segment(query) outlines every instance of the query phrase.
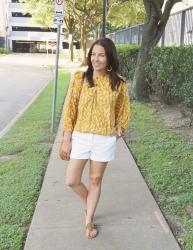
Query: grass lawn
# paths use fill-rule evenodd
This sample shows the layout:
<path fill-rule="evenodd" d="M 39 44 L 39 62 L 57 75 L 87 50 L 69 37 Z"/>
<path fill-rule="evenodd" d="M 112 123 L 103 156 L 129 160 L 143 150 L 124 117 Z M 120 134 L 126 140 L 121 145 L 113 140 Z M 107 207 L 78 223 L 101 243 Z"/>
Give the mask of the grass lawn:
<path fill-rule="evenodd" d="M 0 56 L 3 56 L 11 53 L 12 52 L 8 49 L 4 48 L 0 48 Z"/>
<path fill-rule="evenodd" d="M 129 132 L 126 141 L 135 157 L 140 170 L 144 176 L 148 185 L 172 229 L 173 232 L 177 239 L 182 245 L 183 249 L 193 250 L 193 145 L 189 143 L 170 129 L 166 127 L 156 114 L 154 110 L 138 102 L 132 102 L 132 117 Z"/>
<path fill-rule="evenodd" d="M 39 194 L 44 176 L 55 135 L 50 133 L 53 87 L 51 81 L 35 101 L 24 114 L 20 117 L 9 131 L 0 141 L 0 224 L 0 250 L 18 250 L 23 249 L 24 243 L 26 238 L 29 225 L 32 217 Z M 58 83 L 56 117 L 57 127 L 59 122 L 62 110 L 64 100 L 67 90 L 70 78 L 70 74 L 60 69 Z"/>

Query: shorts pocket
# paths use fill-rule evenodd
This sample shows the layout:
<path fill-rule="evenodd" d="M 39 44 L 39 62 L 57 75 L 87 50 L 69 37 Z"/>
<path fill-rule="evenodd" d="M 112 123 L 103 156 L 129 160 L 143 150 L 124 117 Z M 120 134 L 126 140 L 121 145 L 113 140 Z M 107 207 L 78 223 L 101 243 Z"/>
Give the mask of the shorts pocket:
<path fill-rule="evenodd" d="M 75 131 L 73 131 L 72 134 L 72 139 L 73 139 L 77 136 L 77 132 Z"/>
<path fill-rule="evenodd" d="M 116 135 L 114 136 L 115 138 L 114 137 L 115 143 L 117 141 L 118 137 Z"/>
<path fill-rule="evenodd" d="M 117 136 L 115 135 L 113 136 L 109 136 L 112 141 L 116 141 L 117 140 Z"/>

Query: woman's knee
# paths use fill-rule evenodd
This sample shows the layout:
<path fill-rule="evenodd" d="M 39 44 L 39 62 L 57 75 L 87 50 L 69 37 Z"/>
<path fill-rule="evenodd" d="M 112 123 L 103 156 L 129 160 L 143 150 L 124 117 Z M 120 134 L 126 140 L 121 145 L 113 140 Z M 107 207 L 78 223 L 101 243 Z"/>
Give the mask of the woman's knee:
<path fill-rule="evenodd" d="M 80 184 L 83 171 L 85 165 L 87 160 L 79 160 L 71 159 L 68 166 L 66 173 L 65 182 L 66 185 L 71 187 L 78 186 Z"/>
<path fill-rule="evenodd" d="M 79 185 L 80 183 L 80 181 L 74 179 L 70 179 L 66 178 L 65 183 L 65 185 L 71 187 L 75 187 Z"/>
<path fill-rule="evenodd" d="M 100 186 L 102 181 L 102 177 L 98 176 L 91 176 L 90 179 L 90 183 L 91 185 Z"/>

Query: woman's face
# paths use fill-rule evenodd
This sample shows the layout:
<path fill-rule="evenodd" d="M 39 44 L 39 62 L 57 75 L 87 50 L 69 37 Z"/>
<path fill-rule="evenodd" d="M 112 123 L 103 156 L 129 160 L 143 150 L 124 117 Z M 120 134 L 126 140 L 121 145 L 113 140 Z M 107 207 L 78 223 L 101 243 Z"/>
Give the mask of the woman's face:
<path fill-rule="evenodd" d="M 95 45 L 93 48 L 91 55 L 91 61 L 93 68 L 94 71 L 106 71 L 107 65 L 107 59 L 106 55 L 105 50 L 101 45 Z"/>

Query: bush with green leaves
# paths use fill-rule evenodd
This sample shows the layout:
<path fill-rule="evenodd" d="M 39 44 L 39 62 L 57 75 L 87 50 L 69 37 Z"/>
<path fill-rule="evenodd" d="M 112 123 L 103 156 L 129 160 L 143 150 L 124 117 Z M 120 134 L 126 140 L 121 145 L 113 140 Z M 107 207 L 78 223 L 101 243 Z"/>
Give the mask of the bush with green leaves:
<path fill-rule="evenodd" d="M 117 51 L 119 56 L 120 66 L 120 71 L 121 75 L 125 77 L 130 80 L 132 80 L 134 75 L 135 67 L 136 65 L 138 52 L 140 47 L 137 45 L 118 45 L 117 47 Z"/>
<path fill-rule="evenodd" d="M 151 84 L 152 91 L 162 98 L 162 100 L 167 103 L 170 103 L 182 101 L 189 107 L 193 107 L 193 89 L 192 91 L 193 83 L 193 59 L 192 55 L 193 51 L 193 47 L 189 46 L 181 46 L 177 47 L 167 47 L 161 48 L 157 47 L 152 50 L 150 54 L 150 59 L 146 65 L 145 70 L 146 70 L 148 82 Z"/>
<path fill-rule="evenodd" d="M 0 48 L 0 54 L 8 54 L 12 52 L 8 49 L 4 48 Z"/>
<path fill-rule="evenodd" d="M 150 54 L 149 59 L 145 66 L 146 75 L 146 79 L 150 88 L 152 93 L 156 94 L 164 102 L 168 104 L 179 102 L 183 102 L 185 104 L 189 107 L 193 108 L 193 55 L 193 46 L 173 46 L 171 47 L 156 47 L 151 50 Z M 120 61 L 120 68 L 121 74 L 127 78 L 132 81 L 134 73 L 137 59 L 137 55 L 139 50 L 139 46 L 121 45 L 117 47 Z"/>

